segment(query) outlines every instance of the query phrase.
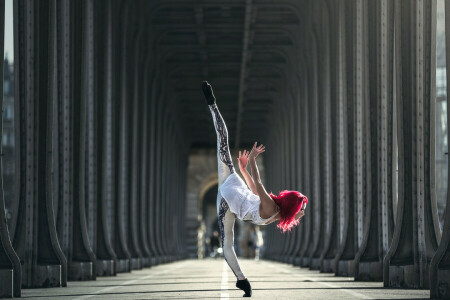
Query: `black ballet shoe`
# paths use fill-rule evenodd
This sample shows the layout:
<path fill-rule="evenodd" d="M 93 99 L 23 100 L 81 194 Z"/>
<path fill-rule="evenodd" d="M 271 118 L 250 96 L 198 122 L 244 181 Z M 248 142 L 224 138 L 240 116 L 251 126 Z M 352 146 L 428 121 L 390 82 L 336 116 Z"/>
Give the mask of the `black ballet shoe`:
<path fill-rule="evenodd" d="M 202 89 L 206 99 L 207 105 L 212 105 L 216 103 L 216 100 L 214 95 L 212 89 L 211 85 L 206 81 L 203 81 L 202 84 Z"/>
<path fill-rule="evenodd" d="M 236 285 L 236 287 L 244 291 L 246 293 L 242 296 L 245 297 L 251 297 L 252 295 L 252 289 L 250 284 L 247 278 L 243 280 L 237 280 Z"/>

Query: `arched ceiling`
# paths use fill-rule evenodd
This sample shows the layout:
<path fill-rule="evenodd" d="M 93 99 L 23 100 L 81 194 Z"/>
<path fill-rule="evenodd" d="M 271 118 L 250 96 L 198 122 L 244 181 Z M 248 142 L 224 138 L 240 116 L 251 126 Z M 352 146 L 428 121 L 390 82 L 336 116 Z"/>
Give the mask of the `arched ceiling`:
<path fill-rule="evenodd" d="M 164 75 L 165 85 L 171 87 L 167 92 L 166 98 L 179 108 L 185 134 L 190 137 L 191 147 L 215 147 L 216 143 L 214 129 L 200 89 L 202 80 L 208 80 L 213 86 L 219 107 L 228 127 L 231 147 L 251 145 L 254 140 L 263 140 L 270 121 L 270 113 L 277 98 L 284 95 L 286 77 L 292 75 L 289 71 L 296 62 L 295 55 L 297 46 L 295 37 L 301 25 L 301 19 L 294 6 L 287 1 L 153 1 L 150 6 L 148 23 L 153 41 L 153 47 Z"/>

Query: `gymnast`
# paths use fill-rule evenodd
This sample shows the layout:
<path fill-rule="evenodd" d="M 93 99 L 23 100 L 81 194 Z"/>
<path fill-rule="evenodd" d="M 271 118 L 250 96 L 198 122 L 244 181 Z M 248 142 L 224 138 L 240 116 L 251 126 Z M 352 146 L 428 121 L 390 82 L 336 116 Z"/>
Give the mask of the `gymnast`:
<path fill-rule="evenodd" d="M 218 178 L 218 187 L 217 206 L 218 220 L 223 249 L 224 257 L 237 279 L 236 287 L 245 291 L 244 297 L 251 297 L 252 293 L 251 285 L 241 270 L 234 249 L 234 228 L 235 218 L 253 223 L 257 225 L 267 225 L 278 220 L 277 227 L 284 233 L 299 224 L 299 220 L 303 217 L 308 199 L 298 191 L 281 191 L 278 196 L 271 193 L 267 193 L 262 183 L 256 163 L 257 156 L 265 151 L 265 146 L 255 143 L 251 151 L 240 151 L 238 159 L 240 171 L 247 184 L 236 174 L 232 161 L 229 149 L 227 127 L 218 109 L 211 85 L 205 81 L 201 85 L 208 106 L 211 112 L 217 136 Z M 249 162 L 253 177 L 248 173 L 247 168 Z"/>

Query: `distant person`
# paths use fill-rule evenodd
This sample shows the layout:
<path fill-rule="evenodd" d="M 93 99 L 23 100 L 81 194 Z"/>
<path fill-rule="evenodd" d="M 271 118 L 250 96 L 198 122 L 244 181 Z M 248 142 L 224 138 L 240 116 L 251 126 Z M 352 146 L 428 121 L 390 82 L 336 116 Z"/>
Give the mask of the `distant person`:
<path fill-rule="evenodd" d="M 294 226 L 298 225 L 300 219 L 303 215 L 308 201 L 306 196 L 297 191 L 283 191 L 277 196 L 267 193 L 261 181 L 255 158 L 266 150 L 263 145 L 255 143 L 250 153 L 245 150 L 239 153 L 239 164 L 240 170 L 248 186 L 244 182 L 235 172 L 229 149 L 227 127 L 218 109 L 211 85 L 204 80 L 202 87 L 209 108 L 212 115 L 217 137 L 218 175 L 218 184 L 217 209 L 219 226 L 225 259 L 237 278 L 236 286 L 245 292 L 244 297 L 251 297 L 252 293 L 251 285 L 240 269 L 234 248 L 234 228 L 235 218 L 252 222 L 257 225 L 266 225 L 278 220 L 277 227 L 281 229 L 283 233 L 290 230 Z M 248 161 L 250 163 L 253 179 L 246 169 Z"/>
<path fill-rule="evenodd" d="M 218 254 L 218 249 L 220 248 L 219 233 L 215 230 L 214 230 L 212 235 L 210 238 L 210 243 L 212 250 L 211 255 L 209 256 L 216 258 Z"/>
<path fill-rule="evenodd" d="M 260 255 L 260 249 L 263 245 L 264 243 L 262 233 L 260 230 L 259 226 L 255 226 L 252 231 L 250 237 L 251 241 L 252 239 L 252 244 L 254 252 L 254 259 L 257 261 L 259 261 Z"/>

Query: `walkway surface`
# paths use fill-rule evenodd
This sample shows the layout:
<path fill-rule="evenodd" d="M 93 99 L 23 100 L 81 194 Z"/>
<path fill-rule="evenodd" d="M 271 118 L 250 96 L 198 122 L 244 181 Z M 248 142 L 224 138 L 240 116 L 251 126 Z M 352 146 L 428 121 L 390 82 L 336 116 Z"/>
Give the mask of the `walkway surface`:
<path fill-rule="evenodd" d="M 176 299 L 219 299 L 242 298 L 243 292 L 235 288 L 235 277 L 222 258 L 215 260 L 187 260 L 158 266 L 130 273 L 122 273 L 115 277 L 99 277 L 96 281 L 80 282 L 69 282 L 67 288 L 38 289 L 23 290 L 23 298 L 50 299 Z M 331 274 L 322 274 L 317 271 L 297 268 L 290 265 L 265 261 L 240 260 L 242 268 L 252 284 L 253 290 L 253 298 L 258 299 L 402 299 L 429 299 L 429 290 L 384 289 L 382 283 L 362 282 L 355 282 L 352 278 L 342 277 L 336 277 Z"/>

